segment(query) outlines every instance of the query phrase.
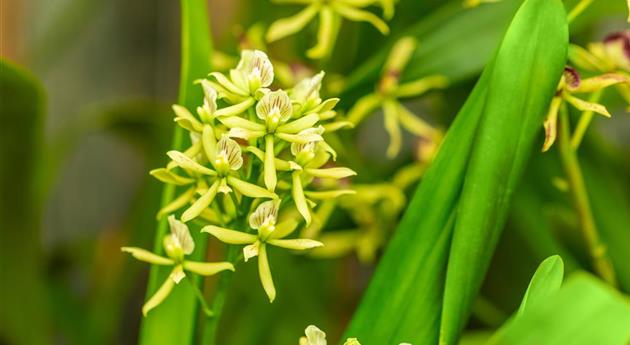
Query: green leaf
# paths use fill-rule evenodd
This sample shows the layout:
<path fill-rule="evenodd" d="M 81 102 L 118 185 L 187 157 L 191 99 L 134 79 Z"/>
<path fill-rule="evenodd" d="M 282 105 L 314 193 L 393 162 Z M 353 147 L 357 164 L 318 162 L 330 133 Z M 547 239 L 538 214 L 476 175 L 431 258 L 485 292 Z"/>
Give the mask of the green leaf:
<path fill-rule="evenodd" d="M 533 276 L 527 289 L 517 313 L 517 315 L 521 315 L 545 298 L 554 294 L 561 286 L 564 274 L 564 265 L 560 256 L 555 255 L 544 260 L 539 266 Z"/>
<path fill-rule="evenodd" d="M 532 148 L 547 106 L 559 79 L 564 63 L 568 38 L 563 9 L 559 1 L 528 0 L 517 14 L 494 61 L 487 66 L 481 78 L 448 132 L 436 158 L 426 173 L 380 263 L 369 287 L 345 334 L 375 344 L 407 342 L 437 344 L 446 267 L 454 226 L 462 228 L 466 222 L 471 222 L 470 233 L 497 236 L 503 224 L 509 198 L 504 192 L 513 190 Z M 473 298 L 485 271 L 484 261 L 490 258 L 494 244 L 484 251 L 481 246 L 464 248 L 462 254 L 478 260 L 470 253 L 483 255 L 479 268 L 470 272 L 474 279 L 459 287 L 467 302 L 463 309 L 452 312 L 453 306 L 448 303 L 449 315 L 443 320 L 450 338 L 456 338 L 469 310 L 469 298 Z M 480 220 L 472 217 L 472 211 L 481 209 L 484 219 L 495 220 L 493 224 L 471 224 Z M 454 247 L 450 254 L 458 261 L 463 259 Z M 481 194 L 475 201 L 471 193 L 472 189 Z M 461 247 L 463 233 L 458 235 L 457 247 Z M 467 216 L 463 223 L 460 218 L 463 213 Z M 460 194 L 466 197 L 460 203 Z M 468 264 L 465 270 L 476 266 Z M 448 294 L 456 293 L 452 287 Z"/>
<path fill-rule="evenodd" d="M 541 296 L 540 301 L 531 307 L 524 313 L 507 324 L 503 330 L 487 344 L 492 345 L 523 345 L 527 344 L 546 345 L 566 344 L 579 345 L 604 344 L 609 345 L 626 345 L 630 339 L 630 305 L 627 299 L 622 296 L 616 291 L 602 282 L 591 276 L 583 273 L 573 274 L 557 293 L 546 296 Z"/>
<path fill-rule="evenodd" d="M 210 70 L 209 59 L 211 48 L 211 41 L 209 33 L 209 23 L 207 15 L 207 5 L 205 0 L 181 0 L 182 31 L 181 36 L 181 66 L 179 104 L 192 110 L 201 103 L 203 95 L 201 88 L 194 86 L 194 80 L 205 77 Z M 190 285 L 189 280 L 184 280 L 174 288 L 172 293 L 162 304 L 143 319 L 139 343 L 144 344 L 192 344 L 195 334 L 195 327 L 197 319 L 197 300 L 193 289 Z M 168 270 L 158 267 L 152 267 L 147 290 L 147 299 L 155 292 L 168 275 Z M 197 244 L 195 252 L 188 257 L 192 260 L 201 260 L 205 257 L 206 241 L 202 239 L 198 232 L 193 229 L 192 232 Z M 167 230 L 167 224 L 165 218 L 159 224 L 155 236 L 154 251 L 159 254 L 163 252 L 162 247 L 162 240 Z M 182 129 L 176 126 L 173 142 L 173 149 L 180 150 L 184 147 L 184 134 Z M 162 200 L 162 205 L 168 204 L 173 198 L 175 194 L 175 186 L 170 185 L 164 188 Z"/>
<path fill-rule="evenodd" d="M 0 189 L 3 195 L 0 199 L 0 270 L 3 276 L 0 297 L 0 332 L 4 340 L 12 344 L 49 344 L 50 321 L 44 288 L 41 230 L 41 199 L 37 189 L 39 176 L 43 134 L 42 130 L 44 118 L 44 92 L 38 81 L 26 71 L 4 60 L 0 60 L 0 149 Z"/>
<path fill-rule="evenodd" d="M 440 335 L 440 343 L 446 345 L 455 344 L 466 323 L 472 303 L 482 282 L 496 244 L 505 222 L 509 208 L 511 196 L 517 185 L 540 132 L 540 127 L 564 66 L 568 47 L 568 30 L 564 8 L 561 0 L 527 0 L 522 5 L 508 29 L 496 59 L 484 110 L 467 171 L 459 202 L 446 276 Z"/>

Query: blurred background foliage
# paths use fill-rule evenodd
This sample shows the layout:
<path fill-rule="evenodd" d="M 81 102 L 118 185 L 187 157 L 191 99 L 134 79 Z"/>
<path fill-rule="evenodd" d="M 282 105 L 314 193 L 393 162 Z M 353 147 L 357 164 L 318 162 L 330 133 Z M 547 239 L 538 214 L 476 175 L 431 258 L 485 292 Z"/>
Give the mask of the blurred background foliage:
<path fill-rule="evenodd" d="M 148 268 L 122 255 L 118 249 L 127 242 L 151 248 L 161 187 L 147 172 L 164 164 L 173 124 L 169 106 L 177 99 L 179 59 L 179 6 L 174 1 L 72 0 L 1 0 L 2 60 L 2 100 L 1 147 L 0 260 L 1 266 L 0 344 L 132 344 L 137 341 Z M 338 74 L 348 77 L 340 108 L 347 110 L 357 98 L 373 90 L 388 49 L 401 34 L 416 35 L 420 44 L 403 79 L 412 79 L 435 73 L 447 75 L 451 81 L 449 88 L 405 103 L 416 113 L 440 128 L 447 128 L 494 51 L 520 1 L 510 0 L 465 11 L 458 0 L 399 0 L 390 36 L 382 36 L 369 26 L 345 21 L 332 59 L 315 63 L 314 69 L 325 68 L 331 80 Z M 355 256 L 323 260 L 272 252 L 280 300 L 270 305 L 257 285 L 254 265 L 243 265 L 243 274 L 236 275 L 220 327 L 220 344 L 295 344 L 307 324 L 316 324 L 335 340 L 341 336 L 375 267 L 358 261 Z M 555 187 L 552 181 L 563 174 L 555 152 L 533 155 L 514 201 L 508 225 L 501 238 L 468 328 L 473 332 L 463 340 L 472 344 L 487 329 L 499 326 L 518 306 L 527 284 L 537 265 L 551 254 L 561 254 L 567 271 L 591 267 L 577 229 L 576 218 L 567 193 Z M 614 118 L 595 120 L 579 153 L 597 223 L 615 265 L 623 292 L 630 292 L 630 122 L 621 100 L 611 92 L 606 99 Z M 295 8 L 263 1 L 209 0 L 209 10 L 215 49 L 236 56 L 244 30 L 256 22 L 267 23 L 295 12 Z M 364 182 L 388 179 L 394 170 L 412 160 L 412 138 L 407 137 L 404 152 L 393 162 L 384 156 L 388 140 L 378 114 L 359 128 L 354 139 L 358 142 L 357 163 L 364 168 L 356 181 Z M 583 45 L 626 27 L 624 1 L 598 1 L 571 25 L 571 42 Z M 311 45 L 315 30 L 310 25 L 305 32 L 270 46 L 270 55 L 291 63 L 294 68 L 308 63 L 302 53 Z M 220 258 L 220 248 L 211 241 L 210 258 Z M 347 219 L 338 216 L 336 227 L 342 228 Z M 566 1 L 568 9 L 577 1 Z"/>

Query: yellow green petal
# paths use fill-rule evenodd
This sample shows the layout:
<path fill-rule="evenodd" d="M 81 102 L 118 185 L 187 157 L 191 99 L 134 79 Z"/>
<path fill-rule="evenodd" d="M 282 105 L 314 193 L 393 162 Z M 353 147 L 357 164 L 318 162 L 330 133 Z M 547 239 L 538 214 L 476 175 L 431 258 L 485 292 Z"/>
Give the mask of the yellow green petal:
<path fill-rule="evenodd" d="M 155 169 L 150 171 L 150 175 L 151 175 L 162 182 L 169 184 L 178 185 L 178 186 L 187 185 L 193 183 L 195 180 L 191 178 L 185 177 L 178 175 L 167 169 L 163 168 Z"/>
<path fill-rule="evenodd" d="M 148 312 L 156 307 L 164 301 L 168 296 L 172 290 L 175 283 L 169 276 L 164 282 L 156 292 L 144 305 L 142 309 L 143 315 L 147 316 Z"/>
<path fill-rule="evenodd" d="M 187 222 L 195 218 L 205 209 L 211 204 L 215 197 L 218 189 L 219 183 L 222 179 L 217 179 L 208 189 L 202 196 L 198 199 L 182 214 L 181 218 L 183 222 Z"/>
<path fill-rule="evenodd" d="M 141 248 L 133 247 L 122 247 L 121 250 L 123 252 L 129 253 L 135 258 L 141 261 L 153 264 L 160 265 L 170 265 L 174 264 L 174 261 L 168 258 L 163 257 Z"/>
<path fill-rule="evenodd" d="M 294 250 L 305 250 L 323 246 L 324 244 L 318 241 L 313 240 L 309 239 L 269 239 L 266 243 L 279 247 Z"/>
<path fill-rule="evenodd" d="M 559 108 L 562 102 L 562 98 L 558 97 L 554 97 L 552 100 L 549 111 L 546 118 L 544 122 L 545 136 L 542 152 L 548 151 L 555 141 L 557 136 L 557 121 Z"/>
<path fill-rule="evenodd" d="M 402 143 L 402 137 L 400 129 L 398 120 L 398 116 L 399 108 L 396 101 L 388 100 L 383 103 L 384 117 L 384 125 L 386 130 L 390 136 L 390 143 L 387 149 L 387 157 L 392 158 L 396 156 L 400 150 Z"/>
<path fill-rule="evenodd" d="M 212 262 L 214 263 L 207 262 L 203 262 L 189 261 L 185 260 L 183 264 L 184 269 L 197 274 L 205 276 L 209 276 L 227 270 L 234 271 L 235 269 L 233 264 L 228 262 Z"/>
<path fill-rule="evenodd" d="M 257 236 L 239 231 L 224 228 L 212 225 L 209 225 L 202 228 L 201 232 L 209 233 L 214 236 L 221 241 L 225 243 L 232 244 L 250 244 L 256 242 Z"/>
<path fill-rule="evenodd" d="M 306 168 L 305 171 L 310 175 L 315 177 L 339 179 L 349 177 L 357 174 L 351 169 L 344 167 L 336 167 L 334 168 L 328 168 L 320 169 Z"/>
<path fill-rule="evenodd" d="M 606 117 L 611 117 L 611 115 L 608 111 L 603 105 L 586 101 L 570 95 L 565 95 L 564 97 L 566 101 L 575 107 L 579 110 L 584 111 L 591 111 L 597 113 Z"/>
<path fill-rule="evenodd" d="M 347 116 L 348 121 L 352 122 L 356 125 L 360 123 L 366 116 L 372 114 L 376 109 L 382 103 L 382 99 L 380 95 L 376 94 L 369 94 L 359 99 L 356 104 L 352 107 Z"/>
<path fill-rule="evenodd" d="M 415 97 L 423 94 L 429 90 L 434 89 L 442 89 L 448 86 L 448 80 L 445 76 L 439 75 L 435 75 L 426 77 L 413 81 L 399 85 L 394 93 L 395 97 Z"/>
<path fill-rule="evenodd" d="M 287 18 L 280 19 L 271 24 L 266 34 L 266 42 L 273 42 L 296 33 L 303 29 L 313 18 L 317 13 L 319 11 L 320 5 L 316 3 L 313 3 L 302 10 L 295 15 Z"/>
<path fill-rule="evenodd" d="M 389 34 L 389 28 L 385 22 L 377 16 L 370 12 L 362 10 L 349 6 L 338 3 L 333 2 L 331 6 L 332 6 L 337 13 L 346 18 L 353 21 L 362 21 L 367 22 L 371 24 L 379 31 L 384 35 Z"/>
<path fill-rule="evenodd" d="M 320 59 L 329 55 L 333 48 L 339 28 L 339 18 L 330 6 L 323 6 L 320 11 L 319 18 L 319 24 L 317 36 L 317 44 L 306 52 L 307 56 L 312 59 Z"/>
<path fill-rule="evenodd" d="M 214 176 L 217 173 L 208 168 L 203 166 L 184 154 L 178 151 L 172 150 L 167 152 L 167 155 L 180 167 L 189 170 L 197 172 L 202 174 Z"/>
<path fill-rule="evenodd" d="M 187 190 L 171 202 L 162 208 L 157 214 L 157 218 L 160 219 L 165 215 L 172 213 L 176 211 L 187 204 L 193 197 L 195 195 L 196 187 L 193 186 Z"/>
<path fill-rule="evenodd" d="M 254 198 L 277 198 L 276 194 L 266 189 L 256 185 L 244 181 L 230 175 L 227 179 L 229 185 L 233 187 L 240 193 L 246 196 Z"/>
<path fill-rule="evenodd" d="M 276 290 L 273 281 L 268 260 L 267 251 L 266 245 L 262 242 L 259 247 L 258 259 L 258 263 L 259 275 L 263 288 L 267 295 L 271 304 L 274 301 L 276 296 Z"/>
<path fill-rule="evenodd" d="M 302 174 L 298 171 L 292 173 L 292 196 L 294 200 L 296 207 L 303 218 L 307 226 L 311 223 L 311 215 L 304 193 L 300 176 Z"/>

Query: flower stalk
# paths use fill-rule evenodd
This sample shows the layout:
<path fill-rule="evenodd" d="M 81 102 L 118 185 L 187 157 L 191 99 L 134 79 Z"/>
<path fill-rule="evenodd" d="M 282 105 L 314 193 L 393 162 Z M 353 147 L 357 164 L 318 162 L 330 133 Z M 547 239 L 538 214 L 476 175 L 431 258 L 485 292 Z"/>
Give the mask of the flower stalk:
<path fill-rule="evenodd" d="M 571 133 L 570 133 L 568 109 L 566 105 L 560 106 L 560 113 L 559 150 L 561 161 L 567 177 L 573 202 L 579 218 L 581 230 L 592 260 L 594 269 L 600 277 L 612 286 L 617 286 L 617 282 L 614 269 L 611 261 L 608 255 L 605 244 L 601 241 L 594 218 L 587 192 L 582 172 L 578 161 L 576 152 L 570 144 Z"/>

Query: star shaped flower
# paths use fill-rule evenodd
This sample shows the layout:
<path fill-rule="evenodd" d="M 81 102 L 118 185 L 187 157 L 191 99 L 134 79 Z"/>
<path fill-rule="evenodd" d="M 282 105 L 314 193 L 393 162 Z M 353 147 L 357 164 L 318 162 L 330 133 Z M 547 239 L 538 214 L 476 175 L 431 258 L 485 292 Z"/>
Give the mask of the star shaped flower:
<path fill-rule="evenodd" d="M 169 216 L 168 220 L 171 232 L 164 237 L 163 244 L 167 257 L 160 256 L 144 249 L 135 247 L 122 247 L 121 250 L 130 254 L 138 260 L 157 265 L 166 266 L 172 266 L 173 268 L 169 276 L 161 286 L 155 293 L 145 304 L 142 309 L 143 314 L 146 316 L 148 312 L 163 302 L 168 296 L 175 285 L 179 283 L 185 277 L 187 271 L 204 276 L 209 276 L 227 270 L 234 271 L 234 266 L 228 262 L 218 262 L 214 263 L 206 262 L 201 262 L 186 260 L 185 257 L 194 251 L 195 245 L 192 237 L 187 226 L 183 223 L 175 219 L 175 216 Z"/>
<path fill-rule="evenodd" d="M 432 89 L 447 87 L 447 79 L 439 75 L 429 76 L 412 81 L 400 84 L 400 76 L 416 48 L 416 40 L 412 37 L 404 37 L 395 44 L 385 65 L 381 79 L 376 92 L 360 98 L 348 114 L 348 120 L 356 126 L 367 116 L 373 113 L 378 107 L 382 107 L 384 114 L 384 126 L 390 137 L 390 143 L 387 149 L 387 157 L 394 158 L 400 150 L 402 139 L 400 128 L 401 126 L 415 135 L 432 138 L 440 133 L 415 115 L 400 103 L 399 99 L 419 96 Z"/>
<path fill-rule="evenodd" d="M 545 131 L 545 140 L 542 150 L 543 152 L 548 151 L 555 141 L 557 134 L 557 122 L 559 109 L 564 101 L 581 111 L 586 112 L 595 113 L 607 117 L 612 117 L 604 105 L 589 101 L 584 100 L 575 96 L 575 94 L 594 93 L 599 92 L 608 87 L 622 83 L 628 85 L 630 81 L 630 79 L 624 75 L 613 73 L 608 73 L 585 79 L 581 79 L 580 74 L 574 69 L 566 66 L 557 90 L 556 95 L 552 100 L 544 125 Z"/>
<path fill-rule="evenodd" d="M 303 29 L 315 16 L 319 14 L 319 29 L 317 35 L 318 43 L 307 51 L 307 56 L 313 59 L 320 59 L 329 55 L 333 48 L 340 26 L 341 17 L 353 21 L 361 21 L 370 23 L 379 31 L 386 36 L 389 32 L 389 28 L 386 23 L 377 16 L 362 8 L 382 2 L 385 18 L 391 18 L 393 14 L 393 0 L 376 0 L 275 0 L 275 2 L 288 4 L 292 3 L 308 5 L 303 10 L 293 16 L 278 20 L 269 27 L 266 36 L 267 42 L 273 42 L 294 34 Z"/>
<path fill-rule="evenodd" d="M 293 250 L 304 250 L 322 246 L 320 242 L 308 239 L 284 239 L 288 236 L 295 230 L 297 223 L 293 219 L 278 223 L 278 213 L 280 202 L 278 199 L 261 203 L 249 217 L 249 225 L 251 229 L 256 230 L 257 234 L 253 234 L 211 225 L 204 227 L 201 231 L 212 235 L 221 241 L 225 243 L 237 245 L 246 245 L 243 249 L 244 260 L 247 262 L 250 258 L 258 256 L 258 266 L 260 279 L 263 287 L 270 301 L 273 302 L 276 296 L 276 292 L 272 277 L 267 254 L 267 246 L 270 245 Z"/>

